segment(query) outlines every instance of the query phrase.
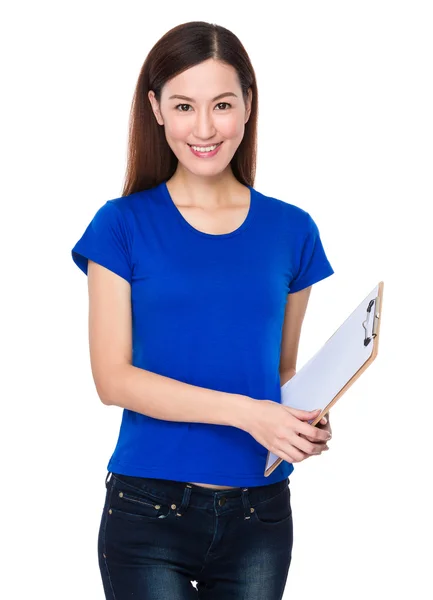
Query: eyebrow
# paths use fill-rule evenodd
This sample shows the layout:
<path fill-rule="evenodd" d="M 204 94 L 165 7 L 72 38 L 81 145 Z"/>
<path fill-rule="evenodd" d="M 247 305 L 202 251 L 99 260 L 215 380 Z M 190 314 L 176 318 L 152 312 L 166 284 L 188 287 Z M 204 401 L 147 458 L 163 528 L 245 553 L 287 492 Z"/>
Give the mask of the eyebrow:
<path fill-rule="evenodd" d="M 224 97 L 231 96 L 238 98 L 236 94 L 232 92 L 226 92 L 221 94 L 220 94 L 212 99 L 212 102 Z M 193 102 L 194 102 L 194 99 L 186 96 L 180 95 L 173 95 L 169 97 L 169 100 L 176 98 L 179 99 L 187 100 Z"/>

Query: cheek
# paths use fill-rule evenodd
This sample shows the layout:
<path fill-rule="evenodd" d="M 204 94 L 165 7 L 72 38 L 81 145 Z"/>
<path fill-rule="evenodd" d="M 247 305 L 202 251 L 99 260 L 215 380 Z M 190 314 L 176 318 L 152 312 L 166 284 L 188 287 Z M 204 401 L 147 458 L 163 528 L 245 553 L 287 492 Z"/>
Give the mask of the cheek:
<path fill-rule="evenodd" d="M 165 125 L 166 135 L 170 138 L 174 140 L 184 141 L 185 137 L 191 136 L 190 135 L 191 124 L 188 124 L 186 119 L 182 120 L 183 119 L 177 119 L 167 122 L 166 120 Z"/>
<path fill-rule="evenodd" d="M 228 115 L 225 119 L 221 119 L 217 124 L 218 131 L 224 138 L 228 140 L 233 139 L 235 140 L 242 136 L 244 132 L 244 123 L 242 119 L 237 115 L 233 115 L 233 117 L 229 116 Z"/>

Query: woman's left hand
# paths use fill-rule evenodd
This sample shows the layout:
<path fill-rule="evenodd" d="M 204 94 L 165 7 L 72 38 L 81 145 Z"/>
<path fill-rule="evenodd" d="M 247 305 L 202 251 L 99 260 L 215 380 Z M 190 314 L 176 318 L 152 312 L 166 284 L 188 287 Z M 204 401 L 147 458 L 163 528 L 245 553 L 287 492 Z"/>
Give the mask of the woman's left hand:
<path fill-rule="evenodd" d="M 319 422 L 314 426 L 318 428 L 327 431 L 332 436 L 332 431 L 329 418 L 329 413 L 327 413 L 327 416 L 322 417 Z M 323 450 L 327 450 L 330 448 L 326 445 L 330 442 L 318 442 L 312 439 L 308 436 L 302 434 L 298 434 L 303 438 L 307 439 L 317 445 L 319 455 Z"/>
<path fill-rule="evenodd" d="M 329 412 L 327 416 L 322 417 L 318 424 L 317 422 L 316 428 L 317 427 L 327 431 L 332 435 L 332 431 L 330 423 L 328 416 L 329 416 Z"/>

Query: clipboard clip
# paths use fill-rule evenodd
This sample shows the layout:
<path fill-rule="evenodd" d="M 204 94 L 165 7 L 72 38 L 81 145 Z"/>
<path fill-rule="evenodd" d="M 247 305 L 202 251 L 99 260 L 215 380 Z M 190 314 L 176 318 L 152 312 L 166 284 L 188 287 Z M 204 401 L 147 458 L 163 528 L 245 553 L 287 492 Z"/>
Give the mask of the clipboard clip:
<path fill-rule="evenodd" d="M 365 331 L 364 342 L 364 346 L 368 346 L 371 340 L 377 336 L 377 329 L 378 321 L 380 317 L 379 306 L 379 297 L 371 299 L 368 306 L 366 310 L 367 312 L 367 318 L 362 324 Z M 375 310 L 373 319 L 372 334 L 370 338 L 368 335 L 368 331 L 367 327 L 369 323 L 371 314 L 371 310 L 373 305 L 375 305 Z"/>

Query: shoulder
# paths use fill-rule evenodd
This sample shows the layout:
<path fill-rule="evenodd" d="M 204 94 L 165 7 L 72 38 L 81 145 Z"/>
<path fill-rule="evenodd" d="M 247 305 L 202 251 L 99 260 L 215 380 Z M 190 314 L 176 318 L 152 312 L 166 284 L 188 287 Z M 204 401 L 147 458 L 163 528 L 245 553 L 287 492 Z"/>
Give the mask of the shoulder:
<path fill-rule="evenodd" d="M 283 220 L 284 224 L 297 230 L 302 229 L 307 231 L 311 227 L 312 219 L 308 212 L 297 205 L 288 202 L 278 197 L 267 195 L 256 190 L 259 196 L 264 209 L 278 218 Z"/>
<path fill-rule="evenodd" d="M 155 188 L 139 191 L 124 196 L 108 199 L 101 208 L 107 214 L 107 218 L 111 218 L 118 222 L 122 222 L 128 227 L 133 230 L 138 220 L 142 221 L 144 215 L 147 211 L 151 210 L 153 205 L 158 202 L 158 196 L 155 192 Z"/>
<path fill-rule="evenodd" d="M 109 206 L 108 210 L 117 211 L 123 215 L 136 212 L 138 208 L 142 205 L 145 200 L 151 198 L 150 190 L 143 190 L 145 191 L 140 191 L 124 196 L 119 197 L 111 198 L 106 201 L 105 206 Z"/>

